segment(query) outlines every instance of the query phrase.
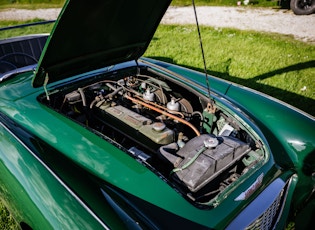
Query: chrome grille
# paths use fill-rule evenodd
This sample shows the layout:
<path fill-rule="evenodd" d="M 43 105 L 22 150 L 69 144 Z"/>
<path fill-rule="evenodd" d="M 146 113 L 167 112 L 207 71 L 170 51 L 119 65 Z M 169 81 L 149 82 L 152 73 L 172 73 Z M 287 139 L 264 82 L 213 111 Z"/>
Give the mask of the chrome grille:
<path fill-rule="evenodd" d="M 275 200 L 264 213 L 260 216 L 247 227 L 244 229 L 248 230 L 257 229 L 261 230 L 265 230 L 272 229 L 273 224 L 274 226 L 275 218 L 280 211 L 281 209 L 281 202 L 284 191 L 284 189 L 282 189 L 282 190 L 279 194 L 279 195 Z"/>
<path fill-rule="evenodd" d="M 284 205 L 286 202 L 288 189 L 290 182 L 290 180 L 285 181 L 280 178 L 277 178 L 270 184 L 253 200 L 242 210 L 226 228 L 226 230 L 245 229 L 247 230 L 252 229 L 266 230 L 273 229 L 277 226 L 279 219 L 282 218 L 282 213 Z M 237 201 L 239 200 L 235 199 Z"/>

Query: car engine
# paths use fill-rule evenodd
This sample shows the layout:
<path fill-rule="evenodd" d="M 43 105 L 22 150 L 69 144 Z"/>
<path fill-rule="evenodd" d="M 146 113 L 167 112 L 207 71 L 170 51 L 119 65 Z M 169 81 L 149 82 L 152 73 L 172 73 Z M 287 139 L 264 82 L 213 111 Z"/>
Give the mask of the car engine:
<path fill-rule="evenodd" d="M 141 163 L 153 171 L 188 199 L 196 204 L 207 204 L 252 167 L 265 157 L 257 141 L 248 132 L 241 122 L 222 109 L 213 101 L 181 83 L 157 73 L 146 70 L 142 73 L 133 73 L 113 74 L 109 76 L 96 76 L 92 82 L 85 82 L 81 81 L 71 86 L 62 87 L 55 92 L 50 94 L 50 101 L 45 100 L 44 94 L 40 100 L 57 111 L 89 128 L 121 148 Z"/>

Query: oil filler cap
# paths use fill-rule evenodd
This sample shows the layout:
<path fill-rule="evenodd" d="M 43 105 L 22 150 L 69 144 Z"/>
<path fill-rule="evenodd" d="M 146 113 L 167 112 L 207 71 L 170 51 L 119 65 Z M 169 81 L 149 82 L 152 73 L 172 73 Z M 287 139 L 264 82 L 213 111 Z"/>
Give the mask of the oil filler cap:
<path fill-rule="evenodd" d="M 158 132 L 160 132 L 164 130 L 166 126 L 164 123 L 160 122 L 155 122 L 152 127 L 153 129 L 154 130 Z"/>

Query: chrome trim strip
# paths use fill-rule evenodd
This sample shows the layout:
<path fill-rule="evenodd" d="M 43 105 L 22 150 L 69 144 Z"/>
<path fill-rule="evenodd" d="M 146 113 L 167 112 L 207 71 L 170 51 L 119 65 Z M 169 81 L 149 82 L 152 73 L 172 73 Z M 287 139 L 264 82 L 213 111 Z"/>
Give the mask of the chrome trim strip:
<path fill-rule="evenodd" d="M 287 188 L 285 192 L 282 196 L 283 196 L 282 199 L 285 202 L 287 199 L 288 193 L 293 180 L 293 176 L 290 176 L 292 177 L 288 180 L 287 184 Z M 285 204 L 283 203 L 280 208 L 278 216 L 275 222 L 275 226 L 276 226 L 278 222 L 279 222 L 283 212 Z M 274 227 L 273 229 L 275 229 Z"/>
<path fill-rule="evenodd" d="M 25 72 L 31 71 L 35 71 L 35 69 L 37 66 L 37 64 L 33 64 L 35 65 L 31 65 L 15 69 L 10 71 L 3 74 L 0 74 L 0 82 L 1 82 L 11 77 L 11 76 Z"/>

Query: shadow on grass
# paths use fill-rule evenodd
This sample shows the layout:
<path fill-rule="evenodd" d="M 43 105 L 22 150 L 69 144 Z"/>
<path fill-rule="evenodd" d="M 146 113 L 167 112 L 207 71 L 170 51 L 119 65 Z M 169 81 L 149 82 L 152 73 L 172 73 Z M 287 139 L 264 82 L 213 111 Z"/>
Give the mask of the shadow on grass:
<path fill-rule="evenodd" d="M 235 76 L 228 75 L 228 65 L 227 68 L 227 72 L 220 72 L 208 70 L 208 74 L 230 81 L 256 90 L 264 93 L 285 102 L 310 114 L 315 117 L 315 100 L 301 95 L 278 88 L 271 86 L 265 85 L 256 81 L 269 78 L 279 74 L 310 68 L 314 68 L 315 64 L 315 60 L 306 62 L 296 64 L 283 68 L 279 69 L 263 74 L 254 77 L 249 79 L 242 79 Z M 161 57 L 149 57 L 151 58 L 169 63 L 176 64 L 171 58 Z M 184 65 L 180 65 L 187 68 L 193 69 L 200 72 L 204 72 L 204 69 L 197 68 L 190 66 Z"/>

